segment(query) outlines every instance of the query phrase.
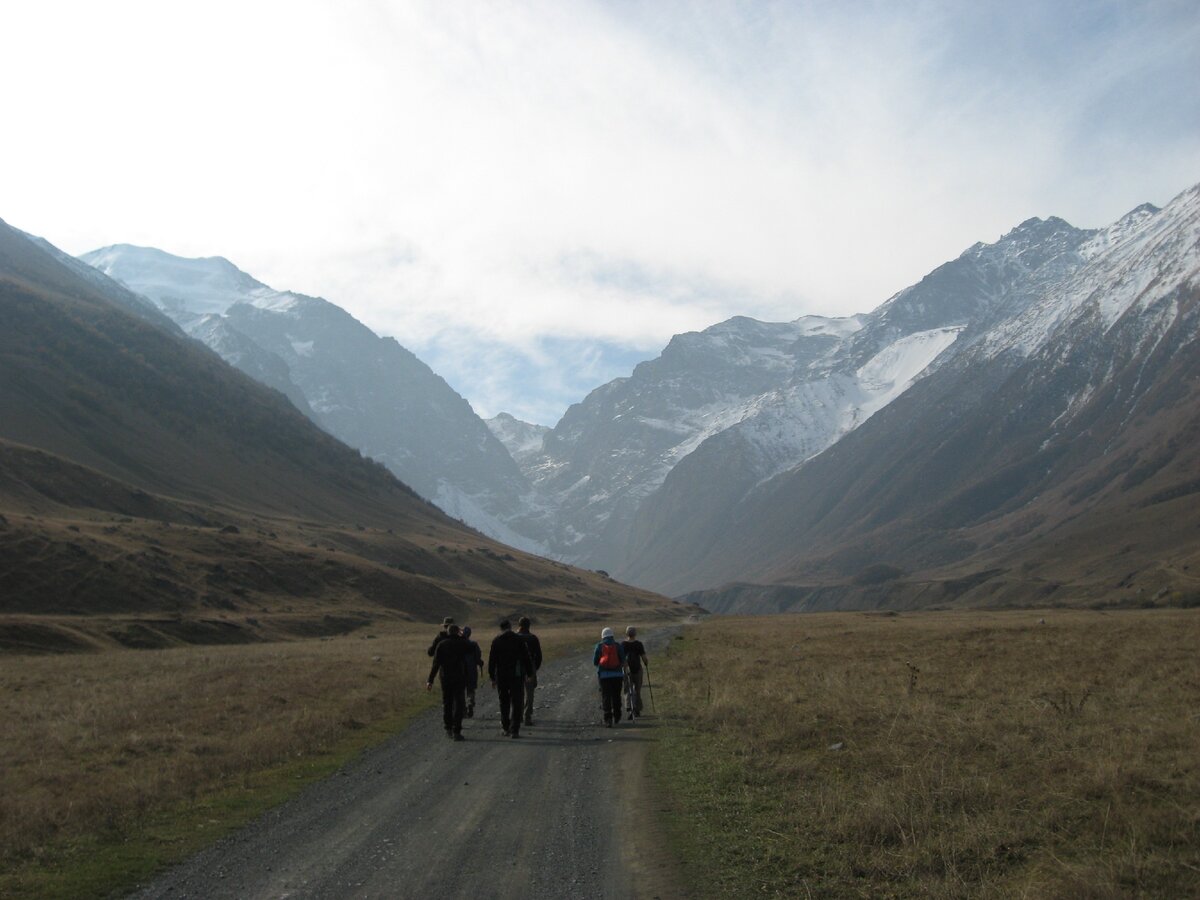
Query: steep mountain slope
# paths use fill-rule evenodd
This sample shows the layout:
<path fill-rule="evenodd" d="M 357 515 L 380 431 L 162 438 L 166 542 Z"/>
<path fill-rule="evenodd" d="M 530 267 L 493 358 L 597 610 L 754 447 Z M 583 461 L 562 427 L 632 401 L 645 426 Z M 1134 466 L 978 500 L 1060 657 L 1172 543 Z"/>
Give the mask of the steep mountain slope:
<path fill-rule="evenodd" d="M 944 602 L 1032 602 L 1039 599 L 1151 601 L 1200 589 L 1190 567 L 1199 563 L 1200 432 L 1200 309 L 1200 189 L 1193 188 L 1159 211 L 1143 207 L 1077 246 L 1083 265 L 987 329 L 861 428 L 812 460 L 755 488 L 747 497 L 707 517 L 701 547 L 676 542 L 667 567 L 663 548 L 650 547 L 631 572 L 656 566 L 668 591 L 734 583 L 704 596 L 719 609 L 736 609 Z"/>
<path fill-rule="evenodd" d="M 697 333 L 676 336 L 658 359 L 639 365 L 631 377 L 607 384 L 573 407 L 543 440 L 542 456 L 521 460 L 544 511 L 516 523 L 559 556 L 637 579 L 658 578 L 656 561 L 708 545 L 716 536 L 709 522 L 761 482 L 825 450 L 903 394 L 928 369 L 940 365 L 998 321 L 1022 309 L 1086 262 L 1082 247 L 1096 235 L 1055 219 L 1030 219 L 994 244 L 977 244 L 867 315 L 843 319 L 807 317 L 788 323 L 765 323 L 739 317 Z"/>
<path fill-rule="evenodd" d="M 462 397 L 420 360 L 391 338 L 380 338 L 339 307 L 323 299 L 270 289 L 222 258 L 184 259 L 155 249 L 118 245 L 87 253 L 81 259 L 155 301 L 192 335 L 249 375 L 281 391 L 325 430 L 387 466 L 392 472 L 449 513 L 507 542 L 536 549 L 535 545 L 503 524 L 518 506 L 528 484 L 508 453 Z"/>
<path fill-rule="evenodd" d="M 183 334 L 133 314 L 90 277 L 6 225 L 0 225 L 0 598 L 0 614 L 153 616 L 134 630 L 150 642 L 229 635 L 256 640 L 271 616 L 308 630 L 343 628 L 348 609 L 359 626 L 379 615 L 490 614 L 528 607 L 561 617 L 659 601 L 601 577 L 509 551 L 445 516 L 384 469 L 318 428 L 279 394 L 253 381 Z M 0 645 L 11 645 L 33 625 L 0 621 Z"/>

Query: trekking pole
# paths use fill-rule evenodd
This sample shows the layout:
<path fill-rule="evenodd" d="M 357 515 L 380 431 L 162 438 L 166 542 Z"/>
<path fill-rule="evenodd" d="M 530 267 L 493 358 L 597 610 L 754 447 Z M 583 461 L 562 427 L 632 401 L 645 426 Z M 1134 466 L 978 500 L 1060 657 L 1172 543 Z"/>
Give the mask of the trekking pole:
<path fill-rule="evenodd" d="M 651 679 L 650 678 L 650 669 L 648 660 L 645 665 L 646 673 L 646 682 L 651 698 L 652 711 L 656 713 L 656 707 L 654 701 L 654 697 Z"/>

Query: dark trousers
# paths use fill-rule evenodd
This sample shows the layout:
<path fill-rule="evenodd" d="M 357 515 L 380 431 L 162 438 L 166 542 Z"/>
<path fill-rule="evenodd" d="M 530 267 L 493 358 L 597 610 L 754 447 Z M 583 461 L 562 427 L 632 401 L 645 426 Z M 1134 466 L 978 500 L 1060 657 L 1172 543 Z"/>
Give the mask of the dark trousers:
<path fill-rule="evenodd" d="M 621 701 L 622 677 L 610 677 L 608 678 L 599 678 L 603 712 L 605 722 L 619 722 L 621 718 Z"/>
<path fill-rule="evenodd" d="M 444 679 L 441 683 L 443 699 L 443 713 L 445 730 L 455 733 L 461 733 L 465 706 L 465 684 L 461 682 L 446 682 Z"/>
<path fill-rule="evenodd" d="M 524 702 L 524 678 L 519 676 L 501 679 L 497 682 L 498 696 L 502 728 L 513 733 L 519 733 L 522 718 Z"/>
<path fill-rule="evenodd" d="M 530 677 L 528 682 L 524 687 L 524 720 L 526 724 L 531 724 L 534 705 L 534 695 L 537 684 L 537 680 L 536 673 Z"/>
<path fill-rule="evenodd" d="M 630 669 L 627 673 L 624 684 L 628 703 L 633 713 L 640 716 L 643 708 L 642 699 L 643 672 L 641 669 L 635 670 Z"/>

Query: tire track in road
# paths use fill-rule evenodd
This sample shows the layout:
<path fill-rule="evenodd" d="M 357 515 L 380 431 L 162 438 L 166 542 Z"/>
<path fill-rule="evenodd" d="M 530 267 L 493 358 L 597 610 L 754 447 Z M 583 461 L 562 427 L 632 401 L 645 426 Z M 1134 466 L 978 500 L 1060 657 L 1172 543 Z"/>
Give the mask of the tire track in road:
<path fill-rule="evenodd" d="M 529 898 L 618 898 L 683 896 L 671 886 L 663 848 L 649 846 L 656 832 L 643 826 L 649 810 L 629 808 L 637 794 L 617 784 L 623 773 L 642 772 L 640 761 L 653 730 L 653 716 L 611 729 L 602 727 L 595 673 L 589 654 L 546 665 L 540 674 L 534 727 L 524 727 L 517 741 L 501 735 L 495 694 L 481 690 L 475 718 L 464 720 L 465 742 L 450 742 L 443 735 L 440 709 L 420 716 L 408 729 L 325 780 L 169 872 L 134 895 L 139 898 Z M 650 653 L 667 641 L 665 630 L 646 641 Z M 648 869 L 658 873 L 653 886 L 642 877 Z"/>

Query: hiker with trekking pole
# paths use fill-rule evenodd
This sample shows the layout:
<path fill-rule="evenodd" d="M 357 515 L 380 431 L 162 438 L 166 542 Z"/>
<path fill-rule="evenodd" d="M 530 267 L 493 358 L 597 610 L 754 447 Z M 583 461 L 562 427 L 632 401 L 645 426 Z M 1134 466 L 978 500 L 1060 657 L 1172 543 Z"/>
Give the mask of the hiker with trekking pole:
<path fill-rule="evenodd" d="M 626 673 L 624 678 L 625 700 L 625 707 L 631 721 L 642 715 L 643 705 L 641 695 L 644 667 L 648 664 L 644 644 L 637 637 L 637 629 L 630 625 L 626 630 L 626 639 L 622 643 L 626 665 Z"/>

